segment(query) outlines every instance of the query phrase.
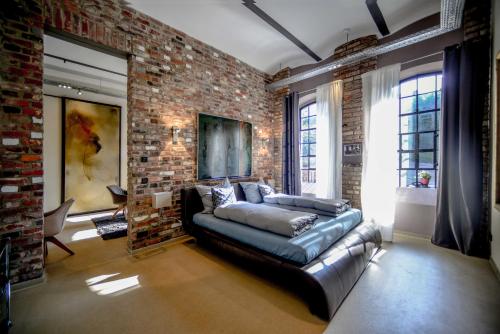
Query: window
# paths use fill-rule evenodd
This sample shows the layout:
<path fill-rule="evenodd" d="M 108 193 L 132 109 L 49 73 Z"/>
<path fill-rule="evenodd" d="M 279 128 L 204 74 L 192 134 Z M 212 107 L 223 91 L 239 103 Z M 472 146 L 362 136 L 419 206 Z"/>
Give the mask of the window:
<path fill-rule="evenodd" d="M 441 104 L 441 95 L 442 75 L 440 72 L 420 75 L 401 81 L 400 86 L 400 107 L 399 118 L 400 122 L 399 141 L 399 187 L 421 187 L 426 185 L 420 182 L 419 173 L 426 172 L 431 176 L 428 187 L 436 187 L 437 182 L 438 146 L 439 142 L 438 137 L 439 123 Z"/>
<path fill-rule="evenodd" d="M 300 150 L 302 190 L 303 193 L 315 193 L 316 171 L 316 102 L 300 107 Z"/>

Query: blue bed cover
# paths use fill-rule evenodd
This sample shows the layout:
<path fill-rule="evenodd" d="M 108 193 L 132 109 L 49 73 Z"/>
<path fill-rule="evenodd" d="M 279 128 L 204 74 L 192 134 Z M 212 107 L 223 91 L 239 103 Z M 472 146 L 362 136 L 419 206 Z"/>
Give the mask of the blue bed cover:
<path fill-rule="evenodd" d="M 351 209 L 336 217 L 326 216 L 320 215 L 314 227 L 310 230 L 296 237 L 290 238 L 267 231 L 262 230 L 238 223 L 218 218 L 211 214 L 206 214 L 198 213 L 194 215 L 193 222 L 198 225 L 236 240 L 244 244 L 249 245 L 281 258 L 304 265 L 310 262 L 355 227 L 362 221 L 362 214 L 360 210 L 356 209 Z"/>

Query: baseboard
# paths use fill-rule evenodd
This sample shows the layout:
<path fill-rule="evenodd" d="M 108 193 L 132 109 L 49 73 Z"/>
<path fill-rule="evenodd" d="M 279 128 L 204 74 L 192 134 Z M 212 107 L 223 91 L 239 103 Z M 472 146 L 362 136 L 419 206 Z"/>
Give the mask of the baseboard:
<path fill-rule="evenodd" d="M 149 251 L 169 245 L 175 245 L 173 244 L 183 243 L 194 238 L 188 235 L 178 237 L 148 246 L 140 248 L 135 250 L 130 250 L 129 248 L 128 253 L 131 255 L 137 255 L 141 253 Z"/>
<path fill-rule="evenodd" d="M 400 230 L 395 229 L 394 232 L 395 235 L 399 235 L 407 237 L 411 237 L 421 239 L 430 240 L 431 236 L 426 235 L 422 234 L 419 234 L 406 231 Z"/>
<path fill-rule="evenodd" d="M 492 268 L 498 280 L 500 281 L 500 270 L 498 266 L 493 259 L 493 258 L 490 257 L 489 261 Z"/>
<path fill-rule="evenodd" d="M 18 283 L 12 284 L 11 288 L 13 292 L 15 292 L 31 288 L 45 283 L 46 282 L 46 278 L 45 271 L 44 271 L 41 277 L 33 279 L 27 281 L 23 281 Z"/>

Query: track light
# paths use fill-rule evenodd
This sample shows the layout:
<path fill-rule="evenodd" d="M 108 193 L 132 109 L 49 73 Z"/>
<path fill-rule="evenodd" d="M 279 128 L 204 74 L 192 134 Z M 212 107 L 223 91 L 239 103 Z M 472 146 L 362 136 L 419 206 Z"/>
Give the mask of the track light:
<path fill-rule="evenodd" d="M 73 87 L 68 84 L 64 83 L 58 83 L 57 85 L 59 88 L 71 90 L 73 89 L 77 91 L 77 95 L 83 95 L 81 88 Z"/>

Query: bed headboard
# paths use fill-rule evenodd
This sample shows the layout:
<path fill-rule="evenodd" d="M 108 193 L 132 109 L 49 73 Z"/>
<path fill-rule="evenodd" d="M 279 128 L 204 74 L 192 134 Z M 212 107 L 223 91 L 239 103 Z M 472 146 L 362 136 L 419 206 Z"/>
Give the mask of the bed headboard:
<path fill-rule="evenodd" d="M 191 225 L 193 216 L 197 213 L 203 211 L 204 208 L 199 194 L 195 187 L 189 187 L 181 190 L 181 211 L 183 226 L 188 229 L 187 232 L 188 232 Z M 233 183 L 232 185 L 234 189 L 237 200 L 241 201 L 245 201 L 246 199 L 244 192 L 242 188 L 239 183 Z"/>

